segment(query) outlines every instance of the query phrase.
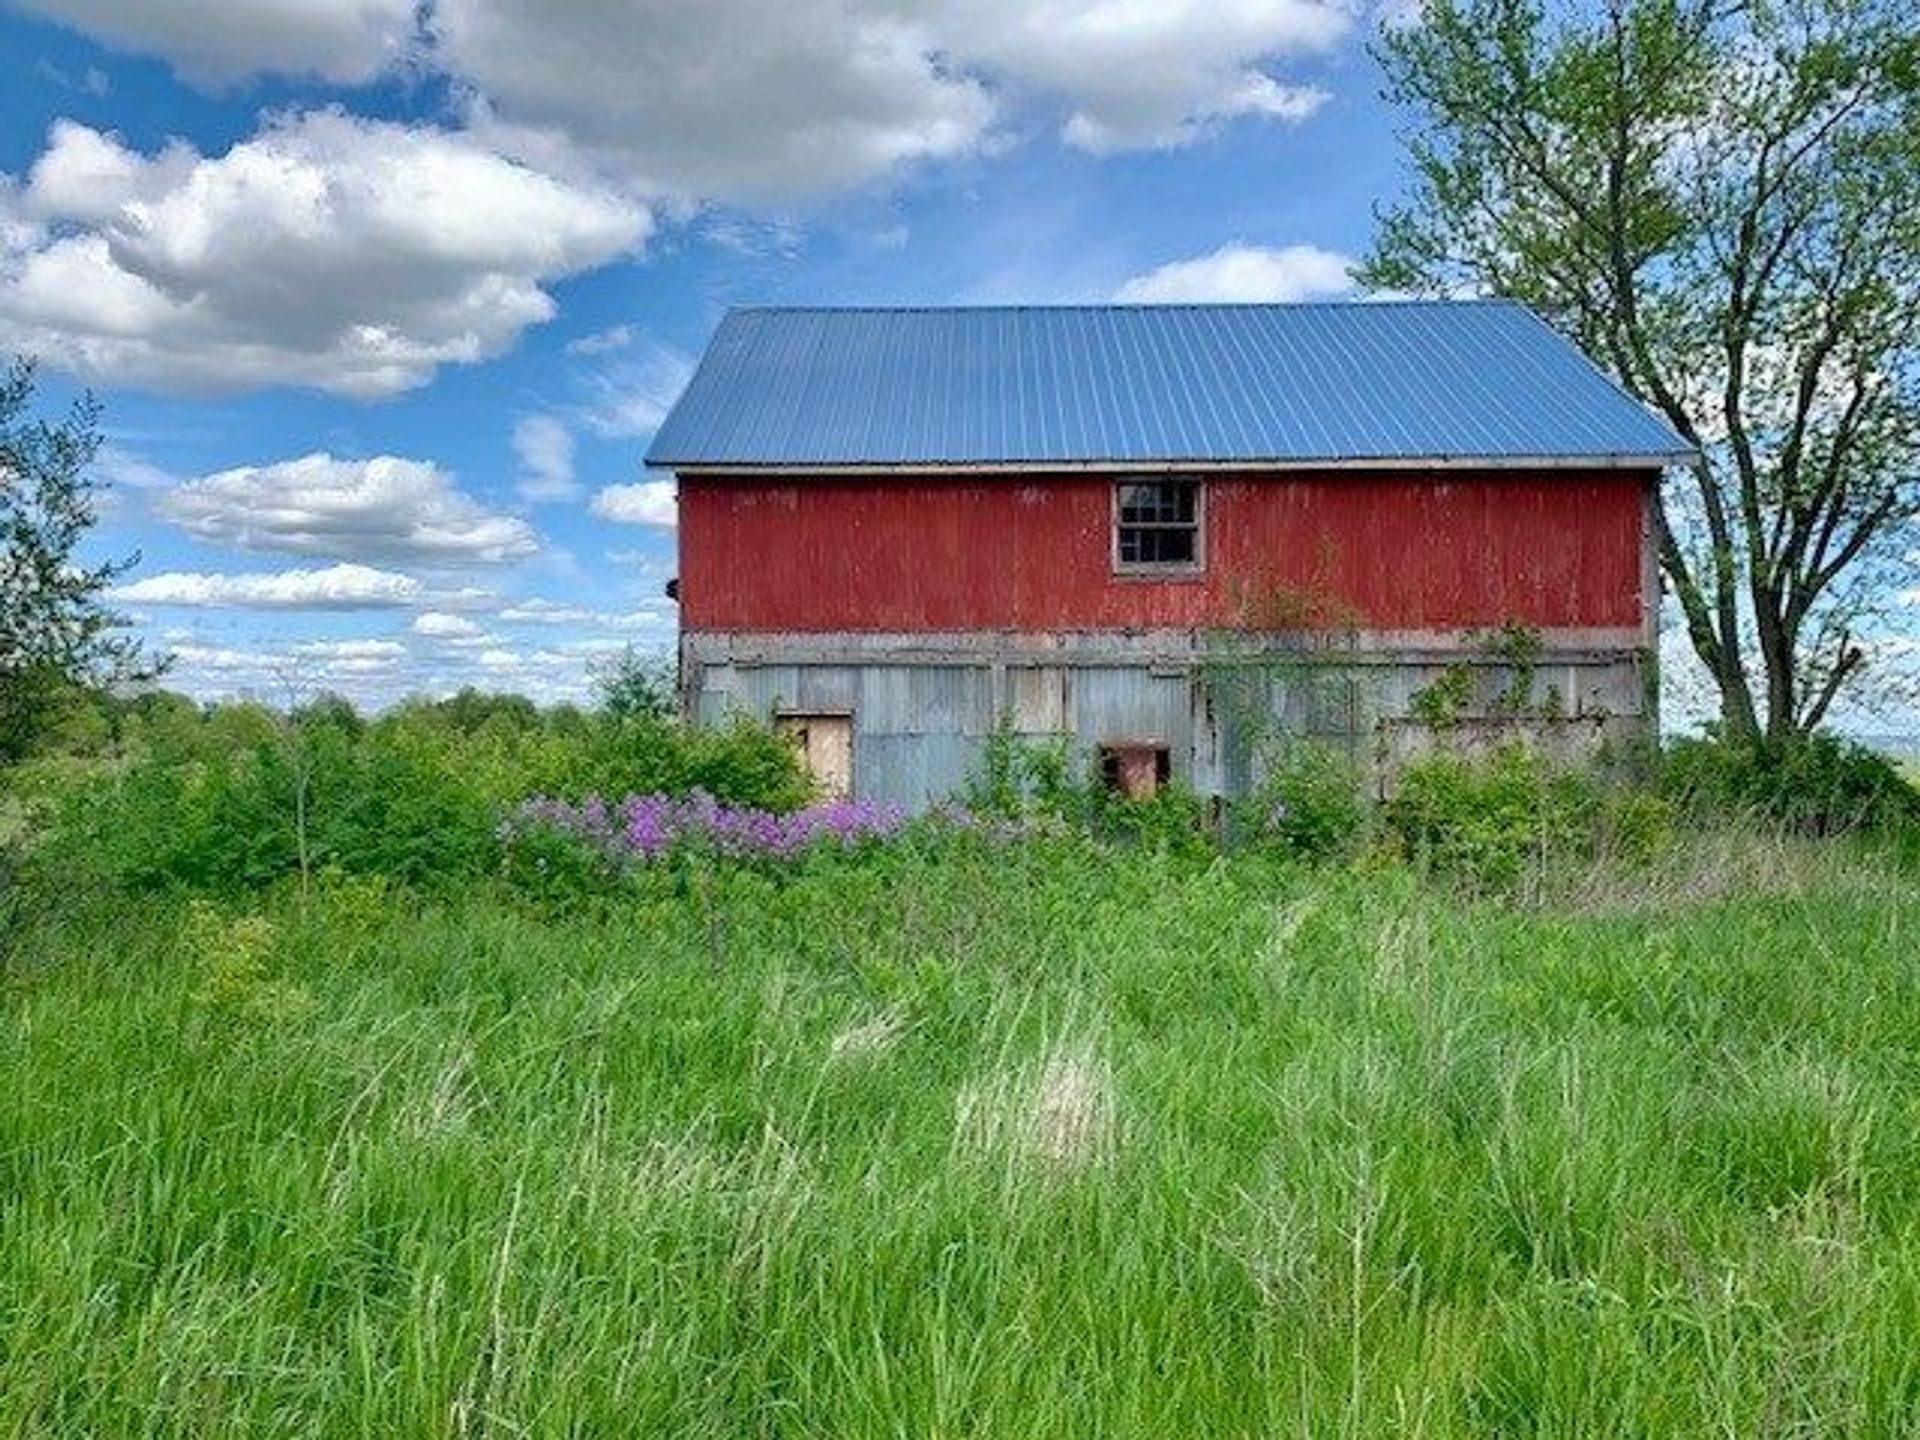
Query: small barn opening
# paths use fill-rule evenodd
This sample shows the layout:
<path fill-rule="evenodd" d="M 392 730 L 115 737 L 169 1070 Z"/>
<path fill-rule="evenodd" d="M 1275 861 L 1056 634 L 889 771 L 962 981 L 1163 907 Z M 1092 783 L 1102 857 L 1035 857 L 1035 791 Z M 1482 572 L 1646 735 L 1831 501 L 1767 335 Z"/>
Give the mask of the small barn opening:
<path fill-rule="evenodd" d="M 1121 740 L 1106 742 L 1099 747 L 1098 754 L 1102 783 L 1109 792 L 1127 799 L 1147 799 L 1153 796 L 1171 780 L 1171 752 L 1167 745 L 1154 741 Z"/>
<path fill-rule="evenodd" d="M 783 711 L 775 715 L 775 730 L 786 739 L 804 771 L 812 780 L 824 798 L 838 800 L 849 798 L 852 790 L 852 770 L 853 720 L 851 714 L 844 712 L 805 712 Z"/>

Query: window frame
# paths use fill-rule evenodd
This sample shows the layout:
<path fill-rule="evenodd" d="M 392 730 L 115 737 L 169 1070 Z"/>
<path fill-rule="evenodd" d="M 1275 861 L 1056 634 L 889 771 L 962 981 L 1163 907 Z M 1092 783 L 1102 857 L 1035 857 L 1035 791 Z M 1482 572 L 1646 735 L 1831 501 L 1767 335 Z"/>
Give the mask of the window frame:
<path fill-rule="evenodd" d="M 1191 580 L 1203 577 L 1206 571 L 1207 553 L 1207 486 L 1203 477 L 1187 474 L 1116 476 L 1110 488 L 1110 564 L 1112 575 L 1120 579 L 1169 580 Z M 1191 486 L 1194 499 L 1192 529 L 1194 537 L 1193 560 L 1177 562 L 1123 561 L 1121 550 L 1122 516 L 1122 490 L 1130 485 L 1169 485 Z M 1169 522 L 1135 522 L 1134 528 L 1186 529 L 1186 525 Z"/>

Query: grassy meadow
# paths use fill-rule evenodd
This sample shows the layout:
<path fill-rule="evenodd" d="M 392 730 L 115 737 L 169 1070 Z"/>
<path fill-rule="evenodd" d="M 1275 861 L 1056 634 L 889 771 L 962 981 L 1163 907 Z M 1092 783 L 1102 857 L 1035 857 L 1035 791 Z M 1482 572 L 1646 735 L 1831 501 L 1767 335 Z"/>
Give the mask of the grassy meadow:
<path fill-rule="evenodd" d="M 1313 868 L 1255 855 L 1175 855 L 1054 837 L 808 859 L 782 875 L 717 864 L 603 903 L 529 907 L 485 884 L 435 898 L 336 873 L 232 902 L 159 895 L 56 905 L 24 925 L 0 971 L 0 1435 L 1042 1437 L 1350 1435 L 1908 1435 L 1920 1427 L 1920 891 L 1912 864 L 1868 843 L 1732 836 L 1702 839 L 1650 872 L 1589 866 L 1526 905 L 1471 900 L 1392 862 Z"/>

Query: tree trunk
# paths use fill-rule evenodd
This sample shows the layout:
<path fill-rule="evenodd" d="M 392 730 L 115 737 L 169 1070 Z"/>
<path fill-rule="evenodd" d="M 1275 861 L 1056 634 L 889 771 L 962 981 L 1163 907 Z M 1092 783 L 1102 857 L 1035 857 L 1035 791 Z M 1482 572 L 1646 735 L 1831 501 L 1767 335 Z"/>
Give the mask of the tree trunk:
<path fill-rule="evenodd" d="M 1756 626 L 1767 691 L 1765 737 L 1770 740 L 1781 740 L 1795 730 L 1795 646 L 1779 610 L 1778 597 L 1763 587 L 1756 587 L 1753 599 Z"/>
<path fill-rule="evenodd" d="M 1723 736 L 1729 740 L 1750 741 L 1760 739 L 1761 729 L 1748 682 L 1740 666 L 1740 658 L 1736 655 L 1717 664 L 1710 664 L 1709 668 L 1721 693 L 1721 728 Z"/>

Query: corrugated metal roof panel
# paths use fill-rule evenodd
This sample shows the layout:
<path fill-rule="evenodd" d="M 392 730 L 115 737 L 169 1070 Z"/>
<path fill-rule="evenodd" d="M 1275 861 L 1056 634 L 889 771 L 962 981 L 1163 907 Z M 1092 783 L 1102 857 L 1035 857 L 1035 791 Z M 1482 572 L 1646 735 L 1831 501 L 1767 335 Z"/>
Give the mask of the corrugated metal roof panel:
<path fill-rule="evenodd" d="M 1309 304 L 882 309 L 746 309 L 730 311 L 649 451 L 647 463 L 662 467 L 1067 466 L 1107 462 L 1284 463 L 1559 460 L 1664 463 L 1686 457 L 1687 444 L 1523 306 L 1506 301 Z"/>

